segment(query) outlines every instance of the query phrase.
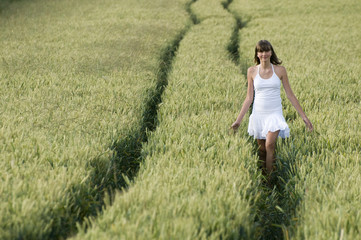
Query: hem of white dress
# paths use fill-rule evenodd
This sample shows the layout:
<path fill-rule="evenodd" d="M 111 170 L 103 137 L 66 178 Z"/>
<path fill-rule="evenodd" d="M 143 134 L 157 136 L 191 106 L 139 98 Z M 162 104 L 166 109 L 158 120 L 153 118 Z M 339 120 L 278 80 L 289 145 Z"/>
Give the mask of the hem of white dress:
<path fill-rule="evenodd" d="M 286 138 L 290 137 L 290 132 L 289 128 L 284 128 L 286 129 L 277 129 L 273 131 L 269 130 L 265 136 L 261 135 L 257 135 L 253 133 L 249 132 L 248 133 L 249 135 L 254 137 L 254 139 L 266 139 L 268 132 L 275 132 L 279 130 L 280 130 L 280 134 L 279 132 L 278 137 L 283 138 L 283 139 Z"/>
<path fill-rule="evenodd" d="M 260 122 L 259 118 L 258 120 L 254 119 L 254 114 L 250 115 L 248 130 L 249 135 L 254 137 L 256 139 L 266 139 L 266 137 L 269 131 L 274 132 L 280 130 L 278 137 L 284 138 L 289 137 L 290 133 L 290 130 L 282 114 L 280 113 L 274 113 L 276 114 L 271 114 L 266 117 L 262 118 Z"/>

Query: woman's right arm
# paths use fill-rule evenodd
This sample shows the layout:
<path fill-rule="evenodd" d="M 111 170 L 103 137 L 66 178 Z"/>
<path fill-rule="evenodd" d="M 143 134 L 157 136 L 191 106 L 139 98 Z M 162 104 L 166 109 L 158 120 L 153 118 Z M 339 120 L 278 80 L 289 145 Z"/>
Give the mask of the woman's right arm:
<path fill-rule="evenodd" d="M 231 126 L 231 127 L 235 132 L 238 128 L 243 118 L 244 117 L 253 101 L 254 88 L 253 85 L 253 77 L 255 69 L 255 67 L 249 67 L 247 73 L 247 78 L 248 84 L 247 91 L 247 95 L 244 101 L 240 112 L 236 120 Z"/>

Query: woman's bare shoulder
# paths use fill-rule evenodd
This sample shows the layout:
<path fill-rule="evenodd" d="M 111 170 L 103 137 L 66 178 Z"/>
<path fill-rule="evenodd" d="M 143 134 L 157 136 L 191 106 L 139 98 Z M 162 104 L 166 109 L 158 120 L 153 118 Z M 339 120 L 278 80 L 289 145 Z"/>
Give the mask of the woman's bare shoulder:
<path fill-rule="evenodd" d="M 280 65 L 275 65 L 274 68 L 276 75 L 279 76 L 280 79 L 283 79 L 284 76 L 287 76 L 287 72 L 285 67 Z"/>
<path fill-rule="evenodd" d="M 254 76 L 257 71 L 257 66 L 252 66 L 248 68 L 247 73 L 248 75 L 253 76 Z"/>
<path fill-rule="evenodd" d="M 247 73 L 247 77 L 251 77 L 249 78 L 254 79 L 257 73 L 257 66 L 252 66 L 248 68 Z"/>
<path fill-rule="evenodd" d="M 286 68 L 284 66 L 280 65 L 274 65 L 274 70 L 275 68 L 276 73 L 283 73 L 281 74 L 286 73 Z"/>

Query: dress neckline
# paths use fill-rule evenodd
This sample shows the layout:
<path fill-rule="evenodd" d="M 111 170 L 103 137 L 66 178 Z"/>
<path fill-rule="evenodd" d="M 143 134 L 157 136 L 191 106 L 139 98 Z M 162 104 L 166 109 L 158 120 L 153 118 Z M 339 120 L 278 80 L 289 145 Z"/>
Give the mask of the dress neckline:
<path fill-rule="evenodd" d="M 263 78 L 261 77 L 259 72 L 260 66 L 261 65 L 256 66 L 258 67 L 257 75 L 258 75 L 260 79 L 265 80 L 270 80 L 272 77 L 273 79 L 273 77 L 275 73 L 274 68 L 272 63 L 271 65 L 272 69 L 272 73 L 271 77 L 267 78 Z"/>

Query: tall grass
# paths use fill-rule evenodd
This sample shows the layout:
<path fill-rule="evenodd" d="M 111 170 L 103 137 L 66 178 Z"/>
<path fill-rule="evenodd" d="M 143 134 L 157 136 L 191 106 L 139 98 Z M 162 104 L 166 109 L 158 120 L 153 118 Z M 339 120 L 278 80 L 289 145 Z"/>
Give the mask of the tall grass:
<path fill-rule="evenodd" d="M 291 128 L 291 138 L 287 141 L 279 141 L 277 152 L 279 172 L 279 181 L 283 183 L 279 191 L 279 203 L 284 212 L 283 228 L 284 236 L 296 239 L 357 239 L 360 233 L 359 221 L 361 223 L 360 206 L 360 162 L 358 117 L 360 113 L 360 78 L 361 70 L 359 66 L 361 49 L 359 43 L 360 15 L 361 5 L 359 1 L 352 0 L 342 1 L 317 1 L 287 2 L 278 0 L 276 1 L 260 1 L 256 4 L 246 1 L 234 1 L 230 7 L 235 14 L 250 19 L 246 27 L 240 31 L 240 51 L 242 60 L 250 65 L 255 45 L 259 39 L 269 39 L 273 44 L 278 55 L 283 61 L 287 69 L 291 85 L 302 106 L 314 125 L 315 131 L 311 134 L 306 132 L 304 124 L 283 93 L 284 114 Z"/>
<path fill-rule="evenodd" d="M 193 4 L 190 8 L 200 23 L 192 27 L 186 34 L 181 42 L 175 58 L 159 112 L 159 124 L 155 132 L 151 134 L 143 149 L 143 161 L 138 175 L 127 191 L 117 195 L 112 205 L 105 210 L 103 215 L 90 220 L 92 226 L 86 230 L 82 228 L 75 239 L 231 239 L 251 239 L 256 229 L 254 222 L 255 212 L 254 205 L 258 198 L 257 189 L 260 184 L 259 173 L 257 172 L 256 159 L 252 152 L 252 148 L 245 138 L 228 135 L 228 127 L 235 114 L 234 109 L 241 106 L 238 100 L 245 97 L 239 90 L 239 86 L 243 86 L 246 81 L 232 61 L 227 49 L 236 21 L 222 6 L 221 1 L 199 1 Z"/>
<path fill-rule="evenodd" d="M 171 239 L 217 239 L 221 238 L 266 239 L 278 238 L 311 239 L 357 239 L 360 233 L 360 162 L 358 117 L 360 113 L 360 99 L 361 51 L 359 37 L 361 4 L 356 0 L 337 1 L 333 0 L 290 2 L 279 0 L 251 2 L 243 0 L 238 1 L 202 0 L 194 1 L 64 0 L 54 1 L 35 0 L 31 1 L 7 1 L 6 10 L 0 11 L 0 77 L 3 87 L 0 91 L 0 180 L 0 239 L 43 239 L 67 237 L 75 232 L 75 224 L 87 219 L 85 224 L 79 224 L 77 239 L 136 239 L 140 238 Z M 269 39 L 287 69 L 292 88 L 316 129 L 310 134 L 282 91 L 284 113 L 291 129 L 291 138 L 277 143 L 277 187 L 268 191 L 261 187 L 254 142 L 246 135 L 247 121 L 242 122 L 239 133 L 234 136 L 228 135 L 228 129 L 246 94 L 246 80 L 242 72 L 252 64 L 255 43 L 261 39 Z M 161 90 L 167 84 L 157 121 L 159 125 L 155 132 L 148 134 L 148 143 L 143 143 L 149 128 L 154 128 L 154 113 Z M 126 186 L 130 187 L 113 199 L 103 198 L 106 189 Z M 189 22 L 190 17 L 194 23 L 180 43 L 174 62 L 170 65 L 170 59 Z M 90 217 L 99 211 L 101 206 L 105 210 L 96 218 Z"/>
<path fill-rule="evenodd" d="M 127 145 L 135 145 L 144 130 L 143 114 L 147 109 L 146 102 L 150 101 L 156 88 L 162 49 L 169 45 L 187 23 L 188 17 L 182 1 L 170 2 L 161 0 L 151 1 L 106 0 L 102 1 L 88 0 L 69 0 L 51 1 L 36 0 L 32 1 L 13 1 L 0 15 L 0 78 L 3 86 L 0 91 L 1 106 L 0 125 L 0 180 L 0 239 L 42 239 L 63 237 L 75 230 L 75 224 L 87 216 L 95 214 L 101 205 L 104 191 L 109 187 L 123 187 L 121 172 L 127 176 L 132 164 L 120 156 L 129 155 Z"/>

